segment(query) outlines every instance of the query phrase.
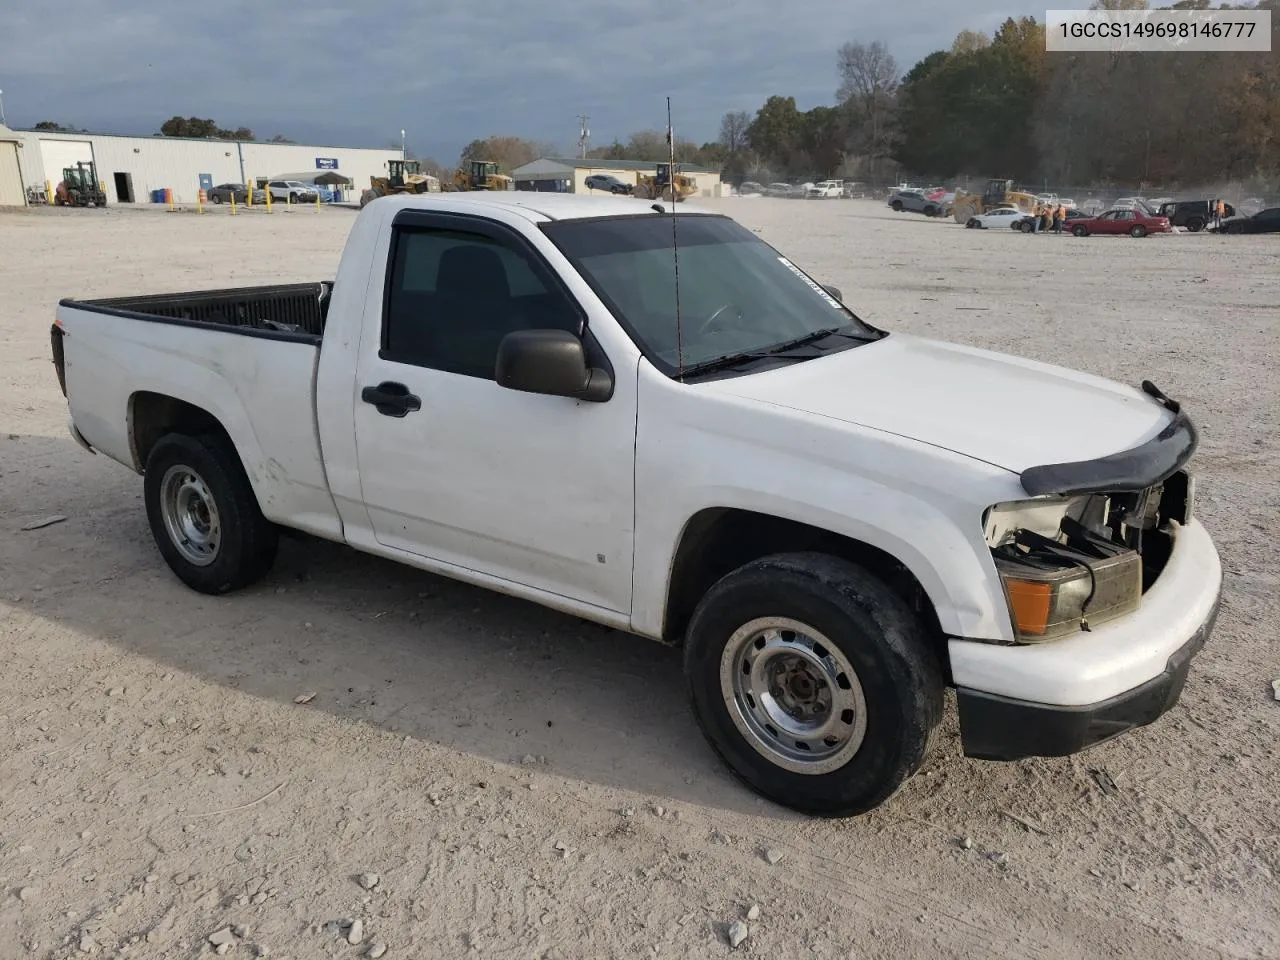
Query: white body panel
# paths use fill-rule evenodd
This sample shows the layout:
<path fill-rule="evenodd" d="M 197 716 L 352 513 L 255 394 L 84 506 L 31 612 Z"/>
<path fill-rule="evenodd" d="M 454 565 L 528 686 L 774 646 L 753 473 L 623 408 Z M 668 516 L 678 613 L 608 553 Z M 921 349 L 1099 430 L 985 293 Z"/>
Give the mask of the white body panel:
<path fill-rule="evenodd" d="M 899 334 L 827 357 L 756 373 L 686 385 L 659 374 L 581 277 L 536 226 L 539 221 L 638 212 L 633 200 L 509 192 L 380 198 L 360 212 L 342 256 L 319 358 L 313 346 L 62 308 L 72 422 L 88 444 L 137 469 L 130 445 L 130 397 L 139 390 L 177 397 L 213 413 L 232 436 L 268 518 L 363 549 L 653 637 L 662 637 L 673 562 L 688 522 L 702 511 L 732 508 L 793 520 L 854 538 L 888 553 L 914 573 L 936 610 L 949 647 L 956 682 L 973 689 L 1056 704 L 1090 703 L 1159 675 L 1169 654 L 1191 635 L 1217 592 L 1222 573 L 1208 536 L 1196 522 L 1182 530 L 1174 558 L 1138 612 L 1087 634 L 1032 647 L 973 642 L 1013 640 L 1009 612 L 983 532 L 982 515 L 987 505 L 1026 498 L 1016 473 L 1032 465 L 1102 457 L 1152 438 L 1171 414 L 1136 390 L 1063 368 Z M 508 391 L 493 383 L 380 358 L 383 293 L 394 215 L 407 207 L 481 215 L 519 231 L 562 279 L 612 364 L 616 391 L 606 404 Z M 359 392 L 384 380 L 402 381 L 421 398 L 421 410 L 403 418 L 380 416 Z"/>

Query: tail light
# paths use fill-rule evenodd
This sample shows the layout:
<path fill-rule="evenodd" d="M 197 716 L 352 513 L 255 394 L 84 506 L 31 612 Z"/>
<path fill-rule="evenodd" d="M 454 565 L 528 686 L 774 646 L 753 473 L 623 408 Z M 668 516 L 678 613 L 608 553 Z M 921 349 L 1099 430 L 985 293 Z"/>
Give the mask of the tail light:
<path fill-rule="evenodd" d="M 55 322 L 51 327 L 51 352 L 59 385 L 64 397 L 67 398 L 67 393 L 65 371 L 65 358 L 63 344 L 64 332 L 60 322 Z"/>

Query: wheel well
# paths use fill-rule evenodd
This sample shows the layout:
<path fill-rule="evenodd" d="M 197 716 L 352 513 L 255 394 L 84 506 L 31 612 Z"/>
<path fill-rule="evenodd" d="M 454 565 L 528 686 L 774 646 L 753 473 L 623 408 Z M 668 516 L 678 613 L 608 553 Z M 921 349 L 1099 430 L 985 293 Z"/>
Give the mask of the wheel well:
<path fill-rule="evenodd" d="M 663 635 L 667 643 L 680 643 L 697 604 L 710 587 L 727 574 L 749 562 L 779 552 L 820 551 L 858 564 L 886 584 L 919 616 L 935 641 L 932 646 L 946 677 L 950 679 L 946 640 L 930 598 L 912 572 L 890 554 L 866 543 L 802 523 L 758 513 L 730 508 L 709 508 L 698 513 L 687 523 L 672 566 Z"/>
<path fill-rule="evenodd" d="M 171 396 L 143 391 L 131 396 L 129 408 L 130 440 L 136 470 L 141 473 L 156 442 L 167 433 L 178 432 L 192 435 L 216 431 L 227 437 L 226 429 L 213 415 L 201 408 Z"/>

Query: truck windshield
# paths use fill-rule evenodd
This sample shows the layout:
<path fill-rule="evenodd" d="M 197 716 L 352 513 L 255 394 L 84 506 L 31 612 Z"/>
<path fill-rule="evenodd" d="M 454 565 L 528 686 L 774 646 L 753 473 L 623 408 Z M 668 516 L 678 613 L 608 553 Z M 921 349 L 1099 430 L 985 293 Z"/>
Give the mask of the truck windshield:
<path fill-rule="evenodd" d="M 864 323 L 776 250 L 729 217 L 682 213 L 675 218 L 678 244 L 679 324 L 676 306 L 676 259 L 673 255 L 673 225 L 671 216 L 648 213 L 641 215 L 545 223 L 543 229 L 609 307 L 651 361 L 668 376 L 730 364 L 749 365 L 752 361 L 803 360 L 879 338 L 883 333 Z M 797 351 L 799 344 L 828 338 L 823 350 Z"/>

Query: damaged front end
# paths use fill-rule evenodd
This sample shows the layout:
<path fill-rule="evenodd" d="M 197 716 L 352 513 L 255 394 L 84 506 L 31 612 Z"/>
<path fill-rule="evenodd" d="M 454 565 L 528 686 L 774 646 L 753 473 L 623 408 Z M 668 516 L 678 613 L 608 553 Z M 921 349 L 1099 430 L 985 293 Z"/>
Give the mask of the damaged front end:
<path fill-rule="evenodd" d="M 1197 445 L 1197 433 L 1186 413 L 1147 381 L 1142 388 L 1175 415 L 1168 425 L 1152 439 L 1136 448 L 1096 460 L 1031 467 L 1021 474 L 1023 486 L 1033 499 L 996 504 L 985 512 L 984 530 L 1008 603 L 1015 643 L 1043 643 L 1100 625 L 1138 610 L 1143 595 L 1158 579 L 1173 550 L 1177 528 L 1191 521 L 1195 483 L 1183 468 Z"/>

